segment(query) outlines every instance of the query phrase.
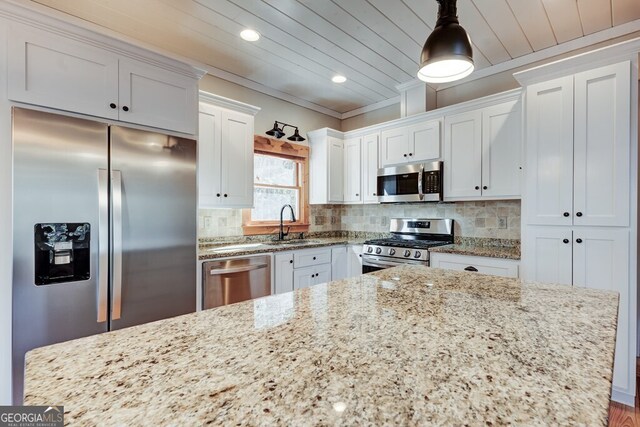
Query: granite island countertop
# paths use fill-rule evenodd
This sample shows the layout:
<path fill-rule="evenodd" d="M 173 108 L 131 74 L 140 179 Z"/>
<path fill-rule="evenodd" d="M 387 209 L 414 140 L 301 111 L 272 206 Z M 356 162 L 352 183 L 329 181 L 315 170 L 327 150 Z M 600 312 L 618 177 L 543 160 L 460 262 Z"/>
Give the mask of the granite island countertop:
<path fill-rule="evenodd" d="M 524 283 L 514 279 L 414 266 L 402 266 L 335 282 L 36 349 L 26 355 L 25 405 L 64 404 L 66 422 L 82 425 L 220 425 L 490 425 L 606 425 L 610 397 L 618 299 L 617 293 L 546 284 Z"/>
<path fill-rule="evenodd" d="M 435 253 L 444 253 L 461 255 L 485 257 L 506 259 L 519 260 L 521 259 L 520 250 L 519 246 L 478 245 L 461 243 L 463 244 L 455 244 L 432 247 L 428 251 Z"/>

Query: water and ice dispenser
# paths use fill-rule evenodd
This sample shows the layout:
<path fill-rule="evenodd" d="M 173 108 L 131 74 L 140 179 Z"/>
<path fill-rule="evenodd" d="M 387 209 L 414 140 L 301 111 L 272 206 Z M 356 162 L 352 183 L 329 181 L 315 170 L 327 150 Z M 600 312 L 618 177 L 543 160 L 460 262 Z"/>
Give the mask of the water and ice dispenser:
<path fill-rule="evenodd" d="M 90 278 L 90 223 L 41 223 L 34 226 L 35 264 L 35 284 L 39 286 L 67 282 L 82 281 Z"/>

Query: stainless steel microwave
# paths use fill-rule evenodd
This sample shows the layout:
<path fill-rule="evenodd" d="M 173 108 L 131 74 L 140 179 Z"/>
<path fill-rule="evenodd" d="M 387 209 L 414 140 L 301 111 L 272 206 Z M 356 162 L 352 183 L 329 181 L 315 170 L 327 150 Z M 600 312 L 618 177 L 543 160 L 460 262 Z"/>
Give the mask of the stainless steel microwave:
<path fill-rule="evenodd" d="M 415 202 L 437 202 L 443 200 L 443 162 L 439 161 L 422 163 L 383 168 L 378 169 L 377 180 L 377 188 L 378 200 L 382 203 Z"/>

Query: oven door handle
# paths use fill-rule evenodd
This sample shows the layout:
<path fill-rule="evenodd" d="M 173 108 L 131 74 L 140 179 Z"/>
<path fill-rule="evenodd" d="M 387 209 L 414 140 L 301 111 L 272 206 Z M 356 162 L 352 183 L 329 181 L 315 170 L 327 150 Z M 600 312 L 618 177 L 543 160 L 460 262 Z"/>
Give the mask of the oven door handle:
<path fill-rule="evenodd" d="M 403 262 L 383 261 L 385 260 L 367 258 L 363 257 L 363 265 L 367 266 L 384 268 L 385 267 L 393 267 L 398 266 L 407 265 L 407 263 Z"/>

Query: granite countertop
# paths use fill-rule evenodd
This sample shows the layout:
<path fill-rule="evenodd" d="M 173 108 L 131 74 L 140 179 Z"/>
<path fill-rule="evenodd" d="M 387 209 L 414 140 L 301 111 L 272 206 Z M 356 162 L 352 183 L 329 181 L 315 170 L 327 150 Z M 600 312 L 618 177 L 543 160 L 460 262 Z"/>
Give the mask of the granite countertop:
<path fill-rule="evenodd" d="M 294 239 L 285 243 L 280 243 L 273 241 L 262 241 L 246 243 L 242 242 L 237 243 L 233 242 L 208 244 L 200 244 L 198 252 L 198 260 L 205 260 L 228 257 L 248 255 L 261 253 L 276 252 L 313 248 L 337 245 L 358 244 L 363 244 L 365 239 L 342 237 L 330 237 L 327 238 Z"/>
<path fill-rule="evenodd" d="M 618 298 L 617 293 L 546 284 L 522 283 L 518 280 L 417 266 L 402 266 L 292 292 L 231 305 L 33 350 L 26 355 L 25 405 L 64 404 L 66 422 L 84 425 L 340 425 L 606 425 L 611 386 Z"/>
<path fill-rule="evenodd" d="M 504 246 L 478 245 L 466 243 L 462 243 L 460 244 L 444 245 L 430 248 L 429 251 L 434 252 L 474 256 L 497 258 L 517 260 L 520 260 L 520 246 Z"/>

